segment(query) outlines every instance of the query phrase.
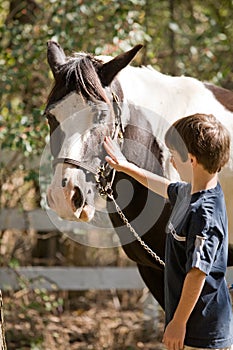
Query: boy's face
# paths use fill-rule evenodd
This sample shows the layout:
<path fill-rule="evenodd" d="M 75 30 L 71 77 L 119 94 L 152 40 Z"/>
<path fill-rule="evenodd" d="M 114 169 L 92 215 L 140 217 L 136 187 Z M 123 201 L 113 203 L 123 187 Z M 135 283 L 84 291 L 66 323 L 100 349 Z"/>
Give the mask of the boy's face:
<path fill-rule="evenodd" d="M 187 161 L 183 162 L 178 152 L 174 150 L 170 150 L 170 152 L 171 156 L 170 161 L 174 168 L 176 169 L 180 176 L 181 180 L 187 182 L 191 182 L 192 178 L 192 168 L 191 164 L 190 157 L 188 157 Z"/>

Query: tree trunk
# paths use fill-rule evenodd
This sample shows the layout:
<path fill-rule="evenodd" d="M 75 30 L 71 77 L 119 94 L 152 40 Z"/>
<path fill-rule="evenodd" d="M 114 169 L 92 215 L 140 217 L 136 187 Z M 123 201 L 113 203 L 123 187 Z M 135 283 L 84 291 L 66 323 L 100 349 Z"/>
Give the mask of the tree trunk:
<path fill-rule="evenodd" d="M 16 0 L 10 0 L 9 13 L 6 20 L 6 24 L 16 20 L 21 24 L 25 24 L 29 23 L 32 24 L 36 23 L 37 16 L 40 8 L 34 0 L 20 0 L 22 1 Z"/>
<path fill-rule="evenodd" d="M 170 70 L 170 74 L 175 75 L 177 75 L 176 66 L 176 60 L 177 56 L 176 47 L 176 40 L 174 31 L 171 29 L 170 28 L 169 41 L 169 42 L 171 50 Z M 170 19 L 171 23 L 175 23 L 175 0 L 169 0 L 169 5 Z"/>
<path fill-rule="evenodd" d="M 5 330 L 3 310 L 3 302 L 1 290 L 0 291 L 0 350 L 7 350 L 7 347 L 5 339 Z"/>

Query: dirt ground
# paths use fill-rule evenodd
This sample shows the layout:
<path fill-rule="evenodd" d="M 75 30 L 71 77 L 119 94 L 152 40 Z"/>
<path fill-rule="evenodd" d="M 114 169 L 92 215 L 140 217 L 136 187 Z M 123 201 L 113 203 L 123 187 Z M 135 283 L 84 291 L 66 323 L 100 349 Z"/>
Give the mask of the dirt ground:
<path fill-rule="evenodd" d="M 158 306 L 157 313 L 157 319 L 153 310 L 145 309 L 145 293 L 138 291 L 129 291 L 119 292 L 115 291 L 103 292 L 90 291 L 85 293 L 53 294 L 49 295 L 42 291 L 22 291 L 9 295 L 3 295 L 5 319 L 6 335 L 8 350 L 105 350 L 141 350 L 164 350 L 161 340 L 163 331 L 163 312 Z"/>

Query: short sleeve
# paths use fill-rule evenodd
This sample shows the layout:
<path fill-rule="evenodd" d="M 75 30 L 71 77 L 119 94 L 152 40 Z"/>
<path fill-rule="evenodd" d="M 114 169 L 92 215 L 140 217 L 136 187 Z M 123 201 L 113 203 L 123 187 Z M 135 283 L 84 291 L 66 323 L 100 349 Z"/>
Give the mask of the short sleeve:
<path fill-rule="evenodd" d="M 178 190 L 181 184 L 178 182 L 176 183 L 170 183 L 167 190 L 168 197 L 172 206 L 174 206 L 177 199 L 178 194 Z"/>
<path fill-rule="evenodd" d="M 208 275 L 210 271 L 215 260 L 217 250 L 222 240 L 222 236 L 220 232 L 217 227 L 212 225 L 212 221 L 210 216 L 206 212 L 203 208 L 199 208 L 196 212 L 192 213 L 189 224 L 187 239 L 187 254 L 186 273 L 193 267 L 197 268 L 203 272 Z"/>

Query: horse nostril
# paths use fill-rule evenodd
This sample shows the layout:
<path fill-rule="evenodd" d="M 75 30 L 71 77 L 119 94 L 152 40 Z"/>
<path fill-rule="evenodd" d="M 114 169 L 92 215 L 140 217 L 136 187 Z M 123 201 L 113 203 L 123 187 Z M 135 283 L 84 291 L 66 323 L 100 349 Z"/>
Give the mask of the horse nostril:
<path fill-rule="evenodd" d="M 83 204 L 83 197 L 81 192 L 79 188 L 80 187 L 76 187 L 74 188 L 75 192 L 72 198 L 72 202 L 76 209 L 80 208 Z"/>
<path fill-rule="evenodd" d="M 63 178 L 62 181 L 62 187 L 66 187 L 68 179 L 67 178 Z"/>

